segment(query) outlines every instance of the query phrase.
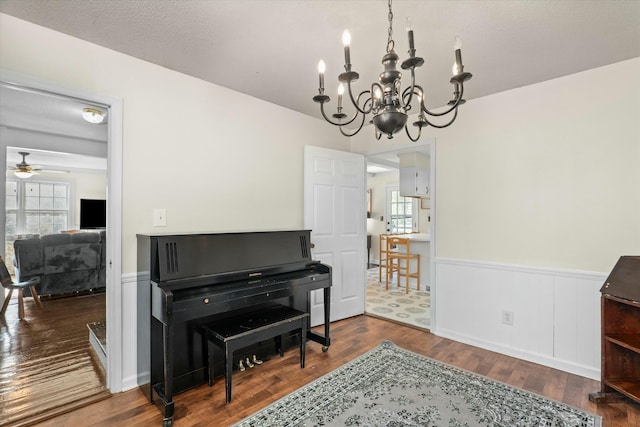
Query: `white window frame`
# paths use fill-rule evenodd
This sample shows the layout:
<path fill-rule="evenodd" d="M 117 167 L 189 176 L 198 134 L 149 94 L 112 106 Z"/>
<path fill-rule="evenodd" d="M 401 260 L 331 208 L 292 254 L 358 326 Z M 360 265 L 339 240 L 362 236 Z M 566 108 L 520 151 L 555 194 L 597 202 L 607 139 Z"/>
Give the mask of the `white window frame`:
<path fill-rule="evenodd" d="M 402 234 L 416 232 L 419 230 L 419 198 L 403 197 L 399 195 L 399 186 L 387 186 L 385 189 L 386 197 L 385 201 L 386 221 L 386 232 L 393 234 Z M 393 226 L 392 222 L 397 215 L 392 214 L 393 210 L 392 206 L 393 194 L 395 191 L 401 199 L 406 203 L 411 203 L 411 215 L 404 215 L 405 218 L 410 217 L 411 219 L 411 228 L 405 227 L 400 230 L 396 227 Z"/>
<path fill-rule="evenodd" d="M 26 192 L 26 188 L 28 184 L 62 185 L 66 187 L 67 208 L 64 210 L 67 215 L 67 220 L 62 229 L 69 229 L 70 225 L 74 223 L 74 214 L 73 185 L 71 182 L 63 180 L 35 179 L 24 180 L 16 178 L 7 178 L 7 182 L 16 182 L 17 186 L 17 209 L 6 209 L 6 213 L 12 212 L 16 212 L 17 216 L 16 221 L 16 234 L 12 236 L 11 242 L 17 236 L 28 234 L 41 234 L 41 230 L 37 233 L 28 233 L 26 226 L 27 211 L 59 212 L 63 210 L 49 209 L 26 209 L 26 200 L 27 196 Z M 9 240 L 9 234 L 7 233 L 7 240 Z M 54 233 L 61 230 L 53 230 Z"/>

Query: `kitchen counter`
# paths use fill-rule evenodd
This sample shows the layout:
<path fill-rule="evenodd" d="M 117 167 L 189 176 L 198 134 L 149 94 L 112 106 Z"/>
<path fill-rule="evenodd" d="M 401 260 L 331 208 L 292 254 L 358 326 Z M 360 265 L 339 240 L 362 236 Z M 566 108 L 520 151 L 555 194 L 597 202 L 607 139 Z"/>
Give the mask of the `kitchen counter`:
<path fill-rule="evenodd" d="M 430 242 L 430 234 L 428 233 L 412 233 L 410 234 L 405 234 L 397 235 L 398 237 L 407 238 L 411 240 L 411 241 L 422 242 Z"/>
<path fill-rule="evenodd" d="M 429 289 L 430 271 L 430 233 L 413 233 L 409 234 L 396 235 L 398 237 L 406 238 L 410 240 L 410 252 L 416 254 L 420 254 L 420 283 L 422 291 Z M 412 271 L 416 268 L 412 264 Z"/>

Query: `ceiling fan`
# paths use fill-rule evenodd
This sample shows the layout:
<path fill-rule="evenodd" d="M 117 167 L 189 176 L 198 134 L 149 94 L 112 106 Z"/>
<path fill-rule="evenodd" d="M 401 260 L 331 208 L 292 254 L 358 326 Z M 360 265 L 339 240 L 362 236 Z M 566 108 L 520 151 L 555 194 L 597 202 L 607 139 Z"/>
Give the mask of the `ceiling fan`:
<path fill-rule="evenodd" d="M 31 165 L 26 162 L 26 157 L 31 153 L 25 152 L 18 152 L 22 157 L 22 161 L 14 166 L 16 167 L 9 167 L 9 170 L 12 170 L 17 177 L 24 179 L 29 178 L 35 174 L 38 174 L 39 172 L 62 173 L 68 173 L 68 171 L 56 170 L 44 170 L 41 166 L 37 165 Z"/>

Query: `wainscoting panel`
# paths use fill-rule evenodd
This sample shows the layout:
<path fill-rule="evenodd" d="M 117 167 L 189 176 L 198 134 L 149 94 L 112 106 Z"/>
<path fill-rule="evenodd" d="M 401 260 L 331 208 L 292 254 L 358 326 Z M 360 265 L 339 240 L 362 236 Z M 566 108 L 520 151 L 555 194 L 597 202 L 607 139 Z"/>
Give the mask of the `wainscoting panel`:
<path fill-rule="evenodd" d="M 600 295 L 599 290 L 607 276 L 603 275 L 602 280 L 565 276 L 555 277 L 555 285 L 554 290 L 556 303 L 554 312 L 555 324 L 555 357 L 561 360 L 572 361 L 585 366 L 595 366 L 600 372 Z M 597 345 L 597 352 L 592 351 L 593 342 Z"/>
<path fill-rule="evenodd" d="M 434 334 L 594 379 L 600 379 L 600 295 L 599 290 L 608 275 L 600 273 L 542 268 L 452 259 L 435 258 L 436 288 L 434 293 L 435 321 L 431 329 Z M 505 323 L 505 315 L 511 319 L 511 325 Z"/>
<path fill-rule="evenodd" d="M 138 280 L 149 280 L 149 274 L 141 275 L 139 279 L 136 273 L 124 274 L 121 279 L 122 287 L 122 348 L 123 352 L 122 363 L 122 387 L 123 391 L 137 387 L 137 285 Z"/>

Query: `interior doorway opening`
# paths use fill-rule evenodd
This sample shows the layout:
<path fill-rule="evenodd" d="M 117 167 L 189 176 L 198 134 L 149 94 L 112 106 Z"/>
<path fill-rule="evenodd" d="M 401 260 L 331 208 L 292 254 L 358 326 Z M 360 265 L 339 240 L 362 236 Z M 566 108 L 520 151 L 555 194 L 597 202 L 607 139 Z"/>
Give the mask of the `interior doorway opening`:
<path fill-rule="evenodd" d="M 435 241 L 433 208 L 435 200 L 435 142 L 367 154 L 367 190 L 371 200 L 371 207 L 367 221 L 367 232 L 369 241 L 370 263 L 367 267 L 367 281 L 366 314 L 423 329 L 431 329 L 434 308 L 432 295 L 434 288 L 432 270 L 434 241 Z M 410 252 L 420 252 L 421 263 L 419 289 L 415 278 L 410 279 L 410 289 L 408 294 L 405 289 L 405 277 L 401 276 L 402 286 L 399 286 L 397 275 L 393 275 L 387 284 L 385 245 L 384 237 L 390 235 L 411 235 L 412 242 Z M 428 157 L 429 190 L 428 197 L 406 197 L 400 194 L 400 154 L 417 153 Z"/>
<path fill-rule="evenodd" d="M 104 256 L 106 292 L 99 293 L 101 300 L 84 311 L 95 313 L 96 306 L 105 321 L 105 335 L 110 347 L 109 356 L 104 362 L 102 381 L 107 393 L 121 391 L 122 387 L 121 336 L 119 332 L 121 323 L 121 292 L 120 288 L 121 266 L 121 226 L 122 158 L 122 101 L 112 98 L 63 87 L 6 70 L 0 70 L 0 85 L 2 92 L 0 107 L 2 111 L 0 159 L 7 169 L 0 190 L 0 230 L 3 237 L 2 253 L 7 252 L 4 240 L 11 225 L 7 217 L 7 178 L 16 164 L 10 154 L 12 149 L 29 150 L 31 155 L 37 152 L 43 155 L 72 156 L 76 155 L 100 159 L 105 165 L 103 172 L 102 197 L 108 201 L 106 214 L 108 235 Z M 101 127 L 106 136 L 104 142 L 93 136 L 68 136 L 62 130 L 64 120 L 50 120 L 48 129 L 33 127 L 27 122 L 34 119 L 48 119 L 66 109 L 54 106 L 65 102 L 69 104 L 81 104 L 97 106 L 107 112 L 108 119 Z M 70 299 L 53 299 L 48 305 L 51 310 L 33 311 L 33 317 L 24 321 L 5 316 L 2 331 L 18 336 L 20 327 L 36 331 L 38 324 L 60 324 L 42 316 L 58 314 L 64 317 L 69 310 L 54 310 L 54 306 L 62 305 Z M 79 207 L 75 202 L 76 194 L 72 189 L 68 194 L 70 203 L 65 231 L 77 231 Z M 10 347 L 11 357 L 1 357 L 6 362 L 15 359 L 19 346 Z M 89 330 L 83 320 L 81 333 L 88 344 Z M 43 171 L 37 171 L 39 180 L 55 179 Z M 84 304 L 92 298 L 80 297 L 76 305 Z M 69 180 L 69 175 L 66 171 L 63 179 L 56 173 L 55 180 Z M 12 120 L 16 114 L 23 120 L 19 124 Z M 40 109 L 49 109 L 52 113 L 48 115 Z M 33 165 L 48 162 L 33 161 Z M 60 229 L 50 230 L 58 235 Z M 76 397 L 74 404 L 83 400 Z M 20 338 L 27 338 L 24 331 Z"/>

